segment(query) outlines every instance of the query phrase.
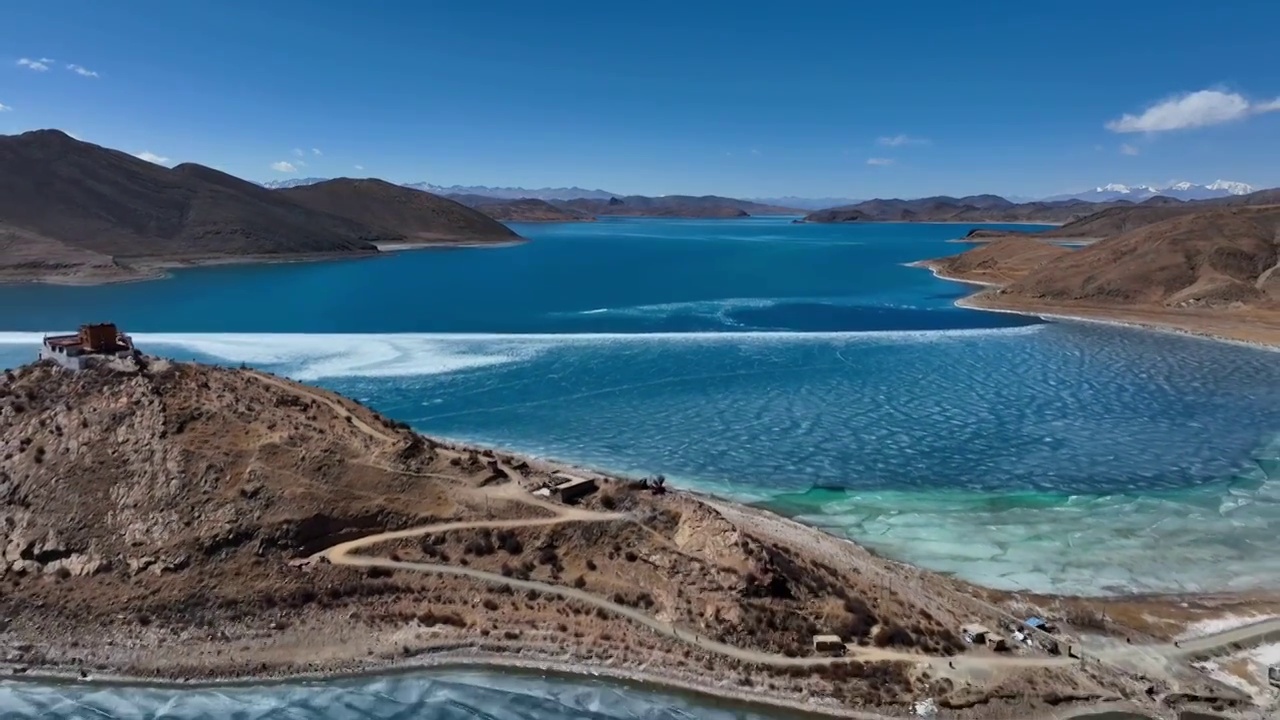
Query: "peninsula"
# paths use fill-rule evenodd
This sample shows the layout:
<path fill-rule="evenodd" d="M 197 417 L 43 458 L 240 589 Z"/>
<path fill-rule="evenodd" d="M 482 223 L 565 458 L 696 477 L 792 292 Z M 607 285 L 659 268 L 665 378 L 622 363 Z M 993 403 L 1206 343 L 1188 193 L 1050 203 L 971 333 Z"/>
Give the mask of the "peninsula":
<path fill-rule="evenodd" d="M 309 188 L 276 192 L 201 165 L 183 164 L 169 168 L 73 138 L 53 129 L 0 137 L 0 282 L 96 283 L 161 277 L 162 268 L 175 265 L 257 261 L 285 261 L 377 255 L 379 245 L 471 244 L 520 241 L 514 232 L 480 213 L 443 198 L 374 181 L 336 180 Z"/>
<path fill-rule="evenodd" d="M 959 255 L 918 263 L 946 278 L 992 286 L 963 301 L 966 306 L 1041 315 L 1056 315 L 1120 322 L 1269 345 L 1280 345 L 1280 205 L 1231 205 L 1201 208 L 1194 212 L 1144 209 L 1108 210 L 1045 233 L 1012 235 L 985 230 L 969 239 L 982 244 Z M 1085 245 L 1077 250 L 1066 246 L 1073 237 Z"/>
<path fill-rule="evenodd" d="M 94 356 L 93 338 L 127 336 L 89 325 L 78 335 L 48 341 L 78 356 L 72 371 L 53 358 L 7 372 L 0 380 L 0 531 L 4 665 L 11 673 L 205 680 L 362 672 L 400 666 L 463 662 L 522 665 L 639 678 L 735 697 L 863 718 L 913 715 L 923 702 L 951 718 L 1028 718 L 1107 702 L 1165 718 L 1178 709 L 1215 707 L 1241 718 L 1260 717 L 1248 694 L 1209 679 L 1187 663 L 1274 636 L 1280 622 L 1266 621 L 1182 643 L 1171 642 L 1189 623 L 1235 612 L 1278 612 L 1280 598 L 1264 595 L 1090 600 L 1000 593 L 875 556 L 856 545 L 758 509 L 669 488 L 661 478 L 629 479 L 431 439 L 338 395 L 253 370 L 178 363 L 129 351 Z"/>

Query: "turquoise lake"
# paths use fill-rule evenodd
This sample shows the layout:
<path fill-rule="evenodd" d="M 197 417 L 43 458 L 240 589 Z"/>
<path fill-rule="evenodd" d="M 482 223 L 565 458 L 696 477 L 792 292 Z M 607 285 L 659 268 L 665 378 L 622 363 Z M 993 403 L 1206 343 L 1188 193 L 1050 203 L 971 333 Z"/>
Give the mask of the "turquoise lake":
<path fill-rule="evenodd" d="M 100 287 L 0 286 L 0 367 L 33 359 L 41 334 L 103 319 L 119 323 L 150 353 L 229 364 L 247 363 L 347 393 L 425 432 L 628 473 L 662 473 L 677 484 L 761 504 L 859 541 L 885 554 L 995 587 L 1086 594 L 1240 589 L 1273 585 L 1280 572 L 1274 541 L 1280 522 L 1280 355 L 1266 350 L 1097 324 L 1059 323 L 953 307 L 970 289 L 905 264 L 964 250 L 949 241 L 972 227 L 922 224 L 793 225 L 787 217 L 735 221 L 632 219 L 583 224 L 515 226 L 532 242 L 505 248 L 401 252 L 370 260 L 191 269 L 164 281 Z M 496 705 L 446 676 L 369 690 L 368 682 L 325 691 L 415 697 L 402 708 L 300 717 L 712 717 L 710 706 L 603 686 L 523 679 Z M 155 700 L 156 710 L 107 717 L 239 717 L 208 695 L 180 694 Z M 83 702 L 83 693 L 35 686 L 0 686 L 0 705 L 45 702 Z M 601 702 L 590 714 L 553 708 L 613 694 L 635 702 Z M 251 691 L 277 700 L 284 718 L 299 697 L 295 691 Z"/>

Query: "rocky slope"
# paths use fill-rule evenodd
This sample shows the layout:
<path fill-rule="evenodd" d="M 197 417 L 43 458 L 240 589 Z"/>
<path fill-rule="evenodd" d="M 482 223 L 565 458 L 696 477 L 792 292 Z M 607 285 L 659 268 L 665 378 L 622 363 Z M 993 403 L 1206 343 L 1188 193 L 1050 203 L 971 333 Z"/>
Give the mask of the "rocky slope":
<path fill-rule="evenodd" d="M 492 218 L 453 200 L 374 179 L 353 179 L 342 178 L 275 191 L 282 196 L 318 212 L 330 213 L 417 242 L 508 242 L 520 239 L 518 235 Z"/>

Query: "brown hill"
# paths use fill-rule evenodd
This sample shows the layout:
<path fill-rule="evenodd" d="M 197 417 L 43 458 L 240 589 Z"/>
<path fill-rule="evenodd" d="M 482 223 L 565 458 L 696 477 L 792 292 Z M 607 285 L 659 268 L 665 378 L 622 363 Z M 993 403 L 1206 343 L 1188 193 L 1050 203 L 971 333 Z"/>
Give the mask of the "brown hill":
<path fill-rule="evenodd" d="M 586 474 L 600 489 L 569 505 L 533 494 L 537 488 L 564 482 L 566 468 L 427 439 L 340 396 L 259 373 L 137 357 L 70 372 L 47 361 L 0 375 L 0 635 L 9 668 L 197 678 L 375 669 L 407 659 L 507 658 L 651 675 L 704 687 L 708 667 L 738 691 L 800 702 L 820 697 L 848 706 L 880 705 L 902 711 L 925 692 L 943 702 L 983 704 L 1140 691 L 1122 679 L 1100 680 L 1033 649 L 1022 650 L 1031 660 L 1000 662 L 993 681 L 986 651 L 964 647 L 955 633 L 964 621 L 996 625 L 1014 616 L 989 604 L 1002 596 L 879 558 L 858 547 L 767 513 L 674 491 L 657 484 Z M 849 641 L 841 661 L 815 651 L 812 636 L 827 631 Z"/>
<path fill-rule="evenodd" d="M 101 265 L 109 260 L 115 267 L 146 260 L 368 253 L 374 241 L 389 239 L 389 235 L 351 221 L 303 208 L 255 185 L 208 168 L 188 164 L 169 169 L 117 151 L 78 141 L 55 129 L 0 137 L 0 219 L 12 249 L 24 246 L 19 254 L 0 255 L 0 264 L 11 269 L 42 261 L 50 266 Z"/>
<path fill-rule="evenodd" d="M 1049 312 L 1115 319 L 1257 342 L 1280 343 L 1280 206 L 1243 207 L 1183 212 L 1145 224 L 1071 252 L 1032 236 L 1001 238 L 956 256 L 923 263 L 945 277 L 1000 285 L 999 290 L 983 293 L 969 301 L 978 306 L 1032 312 Z M 1162 208 L 1134 215 L 1132 222 L 1152 219 Z M 1122 226 L 1126 218 L 1100 217 L 1112 227 Z"/>
<path fill-rule="evenodd" d="M 414 241 L 469 242 L 519 241 L 519 236 L 494 219 L 452 200 L 425 192 L 373 179 L 356 179 L 340 178 L 304 186 L 270 191 L 316 211 L 334 214 Z"/>
<path fill-rule="evenodd" d="M 1221 208 L 1254 207 L 1280 205 L 1280 189 L 1259 191 L 1246 195 L 1198 201 L 1184 201 L 1158 196 L 1135 205 L 1127 202 L 1095 204 L 1082 203 L 1075 206 L 1080 210 L 1090 207 L 1095 211 L 1078 217 L 1058 227 L 1041 232 L 1023 233 L 1001 230 L 977 229 L 970 231 L 964 238 L 969 241 L 980 242 L 995 238 L 1021 235 L 1050 238 L 1073 238 L 1093 240 L 1111 238 L 1136 229 L 1176 217 Z"/>
<path fill-rule="evenodd" d="M 511 200 L 478 195 L 450 195 L 450 199 L 477 210 L 494 219 L 503 222 L 587 222 L 596 220 L 593 215 L 566 207 L 559 207 L 545 200 L 530 198 Z"/>
<path fill-rule="evenodd" d="M 1155 304 L 1169 307 L 1216 306 L 1241 303 L 1280 307 L 1280 277 L 1273 272 L 1280 261 L 1280 207 L 1269 207 L 1214 210 L 1180 215 L 1149 224 L 1064 256 L 1031 272 L 1006 288 L 1006 295 L 1058 302 L 1097 302 L 1123 304 Z"/>
<path fill-rule="evenodd" d="M 797 210 L 719 196 L 696 196 L 671 195 L 659 197 L 635 196 L 615 197 L 608 200 L 588 199 L 577 199 L 554 202 L 559 206 L 596 216 L 668 217 L 699 218 L 738 218 L 756 215 L 783 215 L 800 214 Z"/>
<path fill-rule="evenodd" d="M 926 262 L 925 266 L 929 267 L 944 276 L 976 283 L 1003 286 L 1020 279 L 1043 265 L 1070 253 L 1068 249 L 1060 246 L 1020 237 L 1004 237 L 955 256 Z"/>

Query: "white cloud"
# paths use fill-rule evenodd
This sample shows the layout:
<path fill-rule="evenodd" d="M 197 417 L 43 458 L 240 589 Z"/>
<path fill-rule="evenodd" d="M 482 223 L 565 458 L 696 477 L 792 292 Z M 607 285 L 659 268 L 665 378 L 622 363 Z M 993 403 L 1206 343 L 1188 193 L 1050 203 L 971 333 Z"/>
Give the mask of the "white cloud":
<path fill-rule="evenodd" d="M 49 70 L 49 65 L 53 60 L 45 58 L 36 60 L 23 57 L 17 61 L 17 66 L 25 67 L 38 72 L 43 72 Z"/>
<path fill-rule="evenodd" d="M 67 69 L 81 76 L 95 78 L 99 77 L 99 73 L 88 69 L 80 65 L 72 63 L 66 66 Z"/>
<path fill-rule="evenodd" d="M 867 159 L 866 164 L 873 166 L 887 166 L 893 164 L 894 160 L 890 158 L 880 158 L 875 157 Z"/>
<path fill-rule="evenodd" d="M 270 165 L 271 169 L 283 173 L 293 173 L 297 172 L 297 168 L 289 162 L 285 161 L 278 161 Z"/>
<path fill-rule="evenodd" d="M 1201 90 L 1168 98 L 1149 107 L 1138 115 L 1126 114 L 1105 124 L 1107 129 L 1117 133 L 1156 132 L 1203 127 L 1241 120 L 1253 114 L 1280 111 L 1280 98 L 1267 102 L 1253 103 L 1238 93 L 1230 93 L 1218 90 Z"/>
<path fill-rule="evenodd" d="M 905 134 L 900 134 L 892 136 L 884 136 L 877 139 L 877 144 L 890 147 L 896 147 L 912 145 L 926 145 L 930 143 L 929 139 L 912 137 Z"/>
<path fill-rule="evenodd" d="M 169 164 L 170 159 L 145 150 L 134 155 L 137 157 L 148 162 L 163 165 Z"/>
<path fill-rule="evenodd" d="M 1122 144 L 1119 149 L 1121 154 L 1129 156 L 1136 156 L 1140 154 L 1140 150 L 1136 146 L 1129 144 Z"/>
<path fill-rule="evenodd" d="M 0 103 L 0 112 L 8 112 L 12 110 L 12 108 L 2 103 Z"/>
<path fill-rule="evenodd" d="M 302 149 L 296 148 L 291 151 L 297 157 L 304 157 L 305 153 Z"/>
<path fill-rule="evenodd" d="M 761 151 L 759 149 L 753 148 L 749 152 L 753 155 L 761 155 Z"/>
<path fill-rule="evenodd" d="M 365 169 L 364 166 L 360 165 L 356 164 L 358 165 L 354 165 L 354 169 L 363 171 Z"/>
<path fill-rule="evenodd" d="M 323 154 L 320 149 L 312 147 L 311 150 L 312 154 L 316 156 L 320 156 Z"/>

